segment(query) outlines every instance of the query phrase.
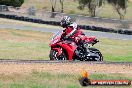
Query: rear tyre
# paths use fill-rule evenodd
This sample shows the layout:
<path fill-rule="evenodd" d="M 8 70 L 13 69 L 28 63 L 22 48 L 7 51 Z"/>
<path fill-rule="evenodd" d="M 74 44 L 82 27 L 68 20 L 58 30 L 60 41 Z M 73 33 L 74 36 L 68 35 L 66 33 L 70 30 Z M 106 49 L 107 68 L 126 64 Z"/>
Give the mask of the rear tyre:
<path fill-rule="evenodd" d="M 91 61 L 103 61 L 103 57 L 101 53 L 98 49 L 93 48 L 89 48 L 90 52 L 94 54 L 96 56 L 91 56 L 90 59 L 91 57 Z"/>
<path fill-rule="evenodd" d="M 67 58 L 64 52 L 60 55 L 58 57 L 58 51 L 54 50 L 50 50 L 50 52 L 49 56 L 50 60 L 67 60 Z"/>

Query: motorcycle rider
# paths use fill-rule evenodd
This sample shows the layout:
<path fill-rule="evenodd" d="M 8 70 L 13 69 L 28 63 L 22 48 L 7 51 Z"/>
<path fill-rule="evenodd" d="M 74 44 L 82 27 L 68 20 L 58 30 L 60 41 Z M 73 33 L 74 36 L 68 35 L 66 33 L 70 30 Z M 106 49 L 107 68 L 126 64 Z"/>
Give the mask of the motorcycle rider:
<path fill-rule="evenodd" d="M 65 38 L 67 38 L 67 40 L 72 40 L 73 41 L 78 45 L 84 45 L 85 43 L 86 42 L 82 41 L 80 36 L 85 34 L 83 33 L 82 33 L 81 29 L 80 29 L 75 21 L 75 18 L 73 18 L 69 16 L 64 16 L 61 20 L 60 25 L 61 23 L 61 27 L 66 28 L 63 30 L 64 34 L 62 35 L 62 39 Z M 83 59 L 84 55 L 80 55 L 79 52 L 76 52 L 79 57 L 81 58 L 82 57 Z M 72 39 L 71 37 L 72 35 Z"/>
<path fill-rule="evenodd" d="M 85 35 L 83 34 L 75 21 L 75 18 L 73 18 L 69 16 L 64 16 L 61 20 L 60 25 L 61 23 L 61 27 L 66 28 L 63 30 L 64 34 L 62 36 L 63 39 L 64 37 L 68 39 L 69 37 L 69 41 L 71 36 L 72 36 L 72 39 L 77 45 L 79 40 L 80 35 L 83 35 L 81 34 Z"/>

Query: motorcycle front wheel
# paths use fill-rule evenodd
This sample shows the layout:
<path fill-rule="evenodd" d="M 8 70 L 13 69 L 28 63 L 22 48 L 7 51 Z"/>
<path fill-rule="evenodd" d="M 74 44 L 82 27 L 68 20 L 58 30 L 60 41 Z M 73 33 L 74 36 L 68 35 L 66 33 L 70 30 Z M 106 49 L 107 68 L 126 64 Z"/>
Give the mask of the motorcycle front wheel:
<path fill-rule="evenodd" d="M 58 51 L 54 50 L 50 50 L 50 52 L 49 56 L 50 60 L 67 60 L 67 58 L 64 52 L 60 53 L 62 54 L 58 56 L 57 53 L 58 55 Z"/>

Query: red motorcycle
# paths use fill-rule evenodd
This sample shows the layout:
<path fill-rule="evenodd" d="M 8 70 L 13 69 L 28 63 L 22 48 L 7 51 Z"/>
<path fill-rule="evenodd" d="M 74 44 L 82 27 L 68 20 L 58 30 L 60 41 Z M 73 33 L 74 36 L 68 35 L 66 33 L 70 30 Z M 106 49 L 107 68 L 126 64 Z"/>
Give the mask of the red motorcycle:
<path fill-rule="evenodd" d="M 103 57 L 101 53 L 98 49 L 93 48 L 89 48 L 92 46 L 98 42 L 100 42 L 94 37 L 96 36 L 88 37 L 84 35 L 80 35 L 80 39 L 78 40 L 86 41 L 82 43 L 84 44 L 79 44 L 81 45 L 75 43 L 75 42 L 65 39 L 62 39 L 62 34 L 65 32 L 61 31 L 63 32 L 59 32 L 54 35 L 53 34 L 52 40 L 50 44 L 51 49 L 50 51 L 50 55 L 49 53 L 50 60 L 68 60 L 72 61 L 73 60 L 88 61 L 103 61 Z M 72 40 L 72 37 L 71 38 Z"/>

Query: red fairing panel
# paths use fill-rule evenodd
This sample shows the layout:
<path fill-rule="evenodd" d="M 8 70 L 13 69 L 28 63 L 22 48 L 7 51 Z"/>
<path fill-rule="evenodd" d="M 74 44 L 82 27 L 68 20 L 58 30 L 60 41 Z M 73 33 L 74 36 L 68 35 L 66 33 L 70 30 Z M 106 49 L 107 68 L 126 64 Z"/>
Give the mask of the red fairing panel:
<path fill-rule="evenodd" d="M 69 60 L 72 60 L 73 55 L 75 50 L 77 47 L 73 45 L 73 43 L 68 44 L 62 43 L 60 43 L 58 44 L 68 52 L 68 54 L 69 58 L 68 56 Z"/>

